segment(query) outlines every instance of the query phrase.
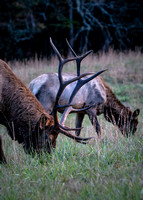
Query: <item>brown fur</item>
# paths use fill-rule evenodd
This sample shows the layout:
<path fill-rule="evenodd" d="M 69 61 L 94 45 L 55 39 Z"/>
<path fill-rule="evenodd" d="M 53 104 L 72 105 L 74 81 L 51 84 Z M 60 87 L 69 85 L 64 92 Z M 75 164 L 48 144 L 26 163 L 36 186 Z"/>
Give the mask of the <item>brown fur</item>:
<path fill-rule="evenodd" d="M 29 153 L 33 150 L 39 153 L 41 148 L 45 147 L 46 151 L 50 152 L 50 145 L 55 146 L 57 134 L 54 130 L 51 134 L 51 130 L 54 122 L 53 117 L 47 114 L 44 109 L 31 92 L 26 86 L 26 85 L 21 82 L 12 71 L 10 68 L 4 61 L 0 60 L 0 124 L 4 125 L 7 129 L 10 136 L 13 140 L 17 140 L 18 142 L 23 144 L 25 151 Z M 0 163 L 5 159 L 2 149 L 2 139 L 0 138 L 1 145 L 0 148 L 1 152 L 0 153 Z M 43 146 L 43 140 L 47 142 Z"/>
<path fill-rule="evenodd" d="M 118 126 L 122 133 L 123 134 L 127 136 L 128 136 L 132 131 L 134 135 L 135 130 L 136 131 L 138 123 L 138 117 L 140 110 L 138 109 L 133 112 L 132 112 L 130 108 L 125 106 L 117 99 L 115 95 L 110 88 L 101 77 L 98 77 L 101 81 L 105 88 L 106 98 L 106 102 L 105 102 L 97 107 L 97 115 L 104 114 L 105 119 L 113 124 Z"/>

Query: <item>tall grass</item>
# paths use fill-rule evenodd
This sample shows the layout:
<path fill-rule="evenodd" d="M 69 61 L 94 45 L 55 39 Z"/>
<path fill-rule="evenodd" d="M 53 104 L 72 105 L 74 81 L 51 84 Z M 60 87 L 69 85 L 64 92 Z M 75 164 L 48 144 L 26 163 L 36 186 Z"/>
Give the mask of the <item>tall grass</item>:
<path fill-rule="evenodd" d="M 96 139 L 87 145 L 78 144 L 63 136 L 59 135 L 56 148 L 51 155 L 44 154 L 40 157 L 37 156 L 33 157 L 24 153 L 22 146 L 12 141 L 7 134 L 5 128 L 1 126 L 0 131 L 3 137 L 4 149 L 8 164 L 8 166 L 0 165 L 0 199 L 11 200 L 38 200 L 40 199 L 45 200 L 52 199 L 56 200 L 63 199 L 83 199 L 99 200 L 107 199 L 111 200 L 130 199 L 136 200 L 143 199 L 143 120 L 142 118 L 143 110 L 141 109 L 139 120 L 139 126 L 135 137 L 126 138 L 122 136 L 118 129 L 104 120 L 102 116 L 99 119 L 102 129 L 102 140 Z M 81 72 L 92 71 L 97 71 L 107 68 L 110 69 L 102 75 L 106 81 L 111 87 L 118 98 L 126 105 L 132 108 L 143 108 L 143 57 L 140 51 L 123 53 L 116 53 L 111 50 L 108 54 L 102 53 L 98 55 L 93 55 L 86 58 L 82 63 Z M 42 73 L 53 72 L 57 72 L 57 58 L 51 58 L 48 62 L 46 59 L 40 60 L 37 59 L 25 62 L 16 61 L 9 63 L 15 73 L 27 84 L 34 78 Z M 88 117 L 86 117 L 83 124 L 84 128 L 82 132 L 82 136 L 96 135 L 95 131 L 90 124 Z M 64 71 L 74 73 L 76 68 L 73 62 L 64 67 Z M 74 127 L 75 115 L 70 115 L 67 121 L 67 125 Z"/>

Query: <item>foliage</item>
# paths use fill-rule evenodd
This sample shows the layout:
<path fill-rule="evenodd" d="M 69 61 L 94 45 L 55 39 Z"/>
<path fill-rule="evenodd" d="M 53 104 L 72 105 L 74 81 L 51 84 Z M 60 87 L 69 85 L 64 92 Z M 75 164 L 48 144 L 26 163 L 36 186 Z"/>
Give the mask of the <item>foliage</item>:
<path fill-rule="evenodd" d="M 142 48 L 143 44 L 142 34 L 143 32 L 143 23 L 142 4 L 141 0 L 131 1 L 126 1 L 122 0 L 118 1 L 114 0 L 110 1 L 106 0 L 94 0 L 90 1 L 84 0 L 68 0 L 64 1 L 62 0 L 58 1 L 52 0 L 23 0 L 23 1 L 8 0 L 1 2 L 0 9 L 0 57 L 9 60 L 13 58 L 20 59 L 33 57 L 36 53 L 39 57 L 48 56 L 52 53 L 49 44 L 49 37 L 51 36 L 56 43 L 56 46 L 64 49 L 63 53 L 67 54 L 68 50 L 65 43 L 65 38 L 69 38 L 70 42 L 77 52 L 81 52 L 91 48 L 95 51 L 101 50 L 108 51 L 111 46 L 118 50 L 135 49 L 137 45 Z"/>
<path fill-rule="evenodd" d="M 36 157 L 32 158 L 25 156 L 21 149 L 17 148 L 15 149 L 16 158 L 10 157 L 8 167 L 0 166 L 1 195 L 0 199 L 29 199 L 33 200 L 40 199 L 103 199 L 135 199 L 137 200 L 142 199 L 142 173 L 143 175 L 142 158 L 143 154 L 141 149 L 143 140 L 138 134 L 136 138 L 127 139 L 120 137 L 115 139 L 112 141 L 106 134 L 106 138 L 100 142 L 96 142 L 91 145 L 83 146 L 62 138 L 58 138 L 58 146 L 51 156 L 43 154 L 40 159 Z M 13 151 L 12 145 L 7 149 Z"/>

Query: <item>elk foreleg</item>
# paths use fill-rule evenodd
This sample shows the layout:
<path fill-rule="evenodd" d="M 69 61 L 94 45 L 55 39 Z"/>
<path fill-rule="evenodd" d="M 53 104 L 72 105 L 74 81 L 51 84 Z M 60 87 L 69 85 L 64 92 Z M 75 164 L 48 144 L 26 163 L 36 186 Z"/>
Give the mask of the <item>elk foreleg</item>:
<path fill-rule="evenodd" d="M 81 128 L 84 117 L 85 114 L 83 113 L 76 113 L 76 128 Z M 79 136 L 81 131 L 81 129 L 75 131 L 76 136 Z"/>
<path fill-rule="evenodd" d="M 5 158 L 2 146 L 2 137 L 0 135 L 0 164 L 2 163 L 6 163 L 4 164 L 8 163 L 6 162 L 6 158 Z"/>
<path fill-rule="evenodd" d="M 91 111 L 93 110 L 88 110 L 87 113 L 90 120 L 96 131 L 99 138 L 101 137 L 101 128 L 97 118 L 96 111 L 97 110 Z"/>

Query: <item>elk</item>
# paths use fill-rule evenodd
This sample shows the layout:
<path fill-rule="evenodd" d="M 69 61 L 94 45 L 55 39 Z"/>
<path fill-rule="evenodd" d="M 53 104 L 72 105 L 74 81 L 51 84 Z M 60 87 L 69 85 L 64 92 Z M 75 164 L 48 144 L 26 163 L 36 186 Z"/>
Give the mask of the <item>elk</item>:
<path fill-rule="evenodd" d="M 62 58 L 61 55 L 53 43 L 50 37 L 50 42 L 53 49 L 58 57 L 59 61 L 59 66 L 58 73 L 60 85 L 55 99 L 55 103 L 53 107 L 52 114 L 48 114 L 43 107 L 29 89 L 12 71 L 8 65 L 4 61 L 0 60 L 0 124 L 4 125 L 7 129 L 8 133 L 12 140 L 18 141 L 23 147 L 26 153 L 36 153 L 41 154 L 43 149 L 46 152 L 50 153 L 52 148 L 56 148 L 56 140 L 59 133 L 60 133 L 80 143 L 86 144 L 93 136 L 85 138 L 79 137 L 72 134 L 69 132 L 76 129 L 69 128 L 64 125 L 65 120 L 65 116 L 67 116 L 70 111 L 72 106 L 70 102 L 64 105 L 60 105 L 59 100 L 65 88 L 71 83 L 81 79 L 83 77 L 90 74 L 91 76 L 83 81 L 79 81 L 78 88 L 74 89 L 72 94 L 71 99 L 75 96 L 78 91 L 84 84 L 100 74 L 106 70 L 103 70 L 93 75 L 92 73 L 86 73 L 67 81 L 64 81 L 62 77 L 62 71 L 64 64 L 70 61 L 76 60 L 80 58 L 81 60 L 88 55 L 91 51 L 87 52 L 83 57 L 76 57 L 65 59 Z M 3 151 L 2 144 L 2 139 L 0 135 L 0 163 L 6 163 L 6 159 Z M 65 110 L 60 123 L 57 114 L 58 108 Z M 91 107 L 91 106 L 85 108 L 85 110 Z"/>
<path fill-rule="evenodd" d="M 117 98 L 110 88 L 100 76 L 99 76 L 82 86 L 73 100 L 72 99 L 72 104 L 73 108 L 80 109 L 90 105 L 95 105 L 90 108 L 86 110 L 76 110 L 76 124 L 76 128 L 79 128 L 75 132 L 78 137 L 80 134 L 82 124 L 85 114 L 87 114 L 99 137 L 101 137 L 101 128 L 97 118 L 99 115 L 103 114 L 106 120 L 110 122 L 114 125 L 118 126 L 122 134 L 128 136 L 132 133 L 133 134 L 136 132 L 138 123 L 138 116 L 141 110 L 136 109 L 133 113 L 130 108 L 123 105 Z M 30 82 L 29 87 L 32 92 L 43 106 L 47 113 L 51 114 L 55 101 L 57 92 L 57 88 L 59 85 L 58 75 L 55 73 L 46 73 L 48 74 L 43 74 L 39 76 Z M 61 105 L 65 104 L 69 101 L 69 97 L 76 86 L 76 82 L 73 82 L 67 87 L 61 96 L 59 101 Z M 79 57 L 76 61 L 77 67 L 77 76 L 80 76 L 80 63 L 81 61 Z M 71 74 L 63 74 L 63 80 L 69 80 L 75 76 Z M 67 41 L 67 43 L 73 55 L 73 56 L 77 57 L 77 55 Z M 57 110 L 62 113 L 63 111 L 61 107 Z M 77 83 L 81 81 L 80 79 Z"/>

